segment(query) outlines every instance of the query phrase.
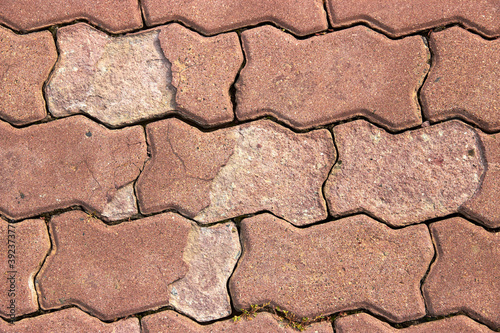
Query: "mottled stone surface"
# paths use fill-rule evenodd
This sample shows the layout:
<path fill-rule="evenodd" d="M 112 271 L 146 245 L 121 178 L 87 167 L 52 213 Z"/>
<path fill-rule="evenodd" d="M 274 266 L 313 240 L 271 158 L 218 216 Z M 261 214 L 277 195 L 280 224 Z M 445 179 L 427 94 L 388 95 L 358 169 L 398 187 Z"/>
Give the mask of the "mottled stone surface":
<path fill-rule="evenodd" d="M 237 103 L 236 116 L 240 119 L 251 119 L 265 115 L 270 115 L 297 128 L 303 129 L 334 122 L 359 116 L 363 116 L 391 130 L 400 130 L 421 124 L 421 114 L 417 96 L 417 92 L 429 68 L 428 61 L 430 54 L 421 37 L 414 36 L 398 40 L 393 40 L 362 26 L 301 40 L 270 26 L 263 26 L 258 28 L 247 30 L 242 33 L 243 46 L 247 61 L 236 84 L 237 91 L 236 98 Z"/>
<path fill-rule="evenodd" d="M 500 131 L 500 81 L 497 76 L 500 71 L 500 39 L 488 41 L 475 34 L 458 27 L 453 27 L 439 32 L 433 32 L 430 36 L 430 44 L 434 57 L 433 66 L 421 92 L 421 96 L 424 112 L 427 118 L 432 121 L 437 121 L 457 117 L 465 119 L 476 124 L 486 131 Z M 500 5 L 498 15 L 500 16 Z"/>
<path fill-rule="evenodd" d="M 366 309 L 391 321 L 400 322 L 416 319 L 424 316 L 426 312 L 420 289 L 420 283 L 434 254 L 431 239 L 426 225 L 411 226 L 403 229 L 395 230 L 364 215 L 353 216 L 340 220 L 303 229 L 295 228 L 286 222 L 268 214 L 262 214 L 242 221 L 241 231 L 243 244 L 243 255 L 228 284 L 235 308 L 248 308 L 253 304 L 267 303 L 295 313 L 299 317 L 312 317 L 353 309 Z"/>
<path fill-rule="evenodd" d="M 325 186 L 325 192 L 330 212 L 334 217 L 359 212 L 367 212 L 394 226 L 402 226 L 456 213 L 461 205 L 473 196 L 479 187 L 484 168 L 484 161 L 482 151 L 477 134 L 470 126 L 458 121 L 452 121 L 395 135 L 389 133 L 363 120 L 337 125 L 333 130 L 339 156 Z"/>
<path fill-rule="evenodd" d="M 137 126 L 118 130 L 110 130 L 82 116 L 75 116 L 17 130 L 5 123 L 0 122 L 0 195 L 0 212 L 13 219 L 19 219 L 75 205 L 81 205 L 90 211 L 101 213 L 120 191 L 119 189 L 134 181 L 140 173 L 146 158 L 146 144 L 143 129 Z"/>
<path fill-rule="evenodd" d="M 0 118 L 16 125 L 21 125 L 43 119 L 46 115 L 45 102 L 42 93 L 42 87 L 57 59 L 57 53 L 52 35 L 47 31 L 24 35 L 18 35 L 0 26 Z"/>
<path fill-rule="evenodd" d="M 330 170 L 336 155 L 331 135 L 327 130 L 314 131 L 304 134 L 297 134 L 270 121 L 263 120 L 209 133 L 204 133 L 176 119 L 169 119 L 149 124 L 146 129 L 152 155 L 137 183 L 137 190 L 140 212 L 145 213 L 159 212 L 168 209 L 174 209 L 202 223 L 210 223 L 242 215 L 268 210 L 294 224 L 303 225 L 326 218 L 327 213 L 321 187 Z"/>
<path fill-rule="evenodd" d="M 136 199 L 134 191 L 133 183 L 131 183 L 117 190 L 115 195 L 111 201 L 107 203 L 103 210 L 101 215 L 105 218 L 110 221 L 114 221 L 127 218 L 137 214 L 138 212 Z"/>
<path fill-rule="evenodd" d="M 498 295 L 500 295 L 500 239 L 500 233 L 492 233 L 461 218 L 454 218 L 431 224 L 430 228 L 437 250 L 437 256 L 423 285 L 423 292 L 429 314 L 435 316 L 461 312 L 481 322 L 490 325 L 493 329 L 500 330 L 500 304 Z"/>

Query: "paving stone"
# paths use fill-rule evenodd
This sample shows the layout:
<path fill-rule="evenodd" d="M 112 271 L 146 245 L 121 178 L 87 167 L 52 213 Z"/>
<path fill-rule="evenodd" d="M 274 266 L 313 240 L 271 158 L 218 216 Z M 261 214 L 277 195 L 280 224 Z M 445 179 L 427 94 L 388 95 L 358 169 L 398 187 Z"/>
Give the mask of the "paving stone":
<path fill-rule="evenodd" d="M 422 89 L 421 96 L 424 112 L 427 118 L 432 121 L 438 121 L 456 117 L 462 118 L 474 123 L 486 131 L 500 131 L 500 82 L 497 77 L 500 70 L 500 39 L 488 41 L 475 34 L 458 27 L 453 27 L 442 31 L 432 33 L 430 37 L 430 46 L 435 56 L 435 61 L 427 79 Z M 500 18 L 500 4 L 498 4 L 498 14 Z"/>
<path fill-rule="evenodd" d="M 122 0 L 118 1 L 110 0 L 89 0 L 85 1 L 75 0 L 52 0 L 48 2 L 44 0 L 2 0 L 0 7 L 0 22 L 16 30 L 27 31 L 83 19 L 88 21 L 93 24 L 113 33 L 121 33 L 142 27 L 141 11 L 137 0 Z"/>
<path fill-rule="evenodd" d="M 50 241 L 46 225 L 42 219 L 34 220 L 26 220 L 22 222 L 9 224 L 8 222 L 0 218 L 0 239 L 2 239 L 2 249 L 0 252 L 0 259 L 2 263 L 2 279 L 0 279 L 0 287 L 3 292 L 0 295 L 0 315 L 4 318 L 12 319 L 22 315 L 38 311 L 38 305 L 36 293 L 33 284 L 33 277 L 38 271 L 50 248 Z"/>
<path fill-rule="evenodd" d="M 500 35 L 500 5 L 497 1 L 481 0 L 477 1 L 471 0 L 415 0 L 411 1 L 401 0 L 394 0 L 389 2 L 365 0 L 355 2 L 338 0 L 327 0 L 326 4 L 330 21 L 334 27 L 348 26 L 362 22 L 381 30 L 391 36 L 396 37 L 435 27 L 443 26 L 454 23 L 459 23 L 466 27 L 477 31 L 486 36 L 493 37 Z"/>
<path fill-rule="evenodd" d="M 328 24 L 326 14 L 323 7 L 323 2 L 318 0 L 307 0 L 298 2 L 294 0 L 212 0 L 191 0 L 188 5 L 184 0 L 142 0 L 142 4 L 146 25 L 155 25 L 173 21 L 179 21 L 206 35 L 211 35 L 265 22 L 271 22 L 298 35 L 305 35 L 328 29 Z"/>
<path fill-rule="evenodd" d="M 413 36 L 398 40 L 392 40 L 367 28 L 362 26 L 301 40 L 270 26 L 264 26 L 242 32 L 243 47 L 247 61 L 236 84 L 236 115 L 239 120 L 251 119 L 266 115 L 271 115 L 296 128 L 303 129 L 334 122 L 359 116 L 363 116 L 392 130 L 400 130 L 421 124 L 421 114 L 417 96 L 417 92 L 429 68 L 429 52 L 420 36 Z"/>
<path fill-rule="evenodd" d="M 303 225 L 327 218 L 327 212 L 321 189 L 336 156 L 331 135 L 327 130 L 314 131 L 304 134 L 297 134 L 268 120 L 263 120 L 208 133 L 204 133 L 176 119 L 169 119 L 149 124 L 146 128 L 152 154 L 136 184 L 140 212 L 148 214 L 173 209 L 202 223 L 210 223 L 264 210 L 268 210 L 294 224 Z"/>
<path fill-rule="evenodd" d="M 9 218 L 20 219 L 50 211 L 77 205 L 85 207 L 88 211 L 100 213 L 113 201 L 116 195 L 121 195 L 120 189 L 133 182 L 139 174 L 147 157 L 146 144 L 143 129 L 138 126 L 112 131 L 82 116 L 75 116 L 68 118 L 32 126 L 21 129 L 16 129 L 5 123 L 0 122 L 0 173 L 2 181 L 0 183 L 0 211 Z M 112 215 L 119 214 L 115 209 Z"/>
<path fill-rule="evenodd" d="M 500 303 L 498 297 L 500 293 L 500 242 L 500 233 L 491 233 L 459 217 L 431 224 L 430 228 L 437 250 L 437 256 L 423 285 L 423 292 L 429 314 L 434 316 L 445 315 L 453 313 L 462 312 L 475 319 L 490 326 L 496 330 L 500 329 Z"/>
<path fill-rule="evenodd" d="M 134 190 L 133 183 L 131 183 L 117 190 L 115 195 L 110 202 L 107 203 L 103 210 L 101 215 L 105 218 L 110 221 L 114 221 L 127 218 L 132 216 L 138 214 L 137 204 L 135 195 Z"/>
<path fill-rule="evenodd" d="M 333 222 L 314 226 L 304 229 L 295 228 L 288 223 L 269 214 L 263 214 L 243 220 L 241 228 L 243 253 L 239 263 L 230 280 L 229 286 L 235 308 L 248 308 L 253 304 L 270 303 L 293 313 L 298 317 L 311 317 L 356 309 L 365 309 L 395 322 L 413 320 L 424 316 L 426 312 L 420 289 L 420 283 L 433 257 L 433 247 L 427 227 L 423 225 L 413 226 L 395 230 L 364 215 L 353 216 Z"/>
<path fill-rule="evenodd" d="M 367 212 L 393 226 L 403 226 L 454 213 L 479 189 L 485 167 L 478 135 L 470 126 L 458 121 L 451 121 L 395 135 L 389 133 L 363 120 L 337 125 L 333 130 L 339 156 L 325 186 L 325 192 L 331 216 L 339 216 L 360 212 Z"/>
<path fill-rule="evenodd" d="M 42 87 L 57 59 L 57 53 L 52 35 L 47 31 L 34 33 L 26 35 L 18 35 L 0 26 L 0 118 L 18 126 L 46 118 L 45 101 L 42 94 Z"/>

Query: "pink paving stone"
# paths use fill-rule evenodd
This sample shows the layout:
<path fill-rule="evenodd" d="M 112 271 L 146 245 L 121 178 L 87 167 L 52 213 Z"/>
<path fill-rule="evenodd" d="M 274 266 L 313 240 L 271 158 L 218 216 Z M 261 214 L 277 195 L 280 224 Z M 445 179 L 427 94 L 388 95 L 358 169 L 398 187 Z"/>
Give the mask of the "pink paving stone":
<path fill-rule="evenodd" d="M 36 292 L 33 285 L 33 278 L 38 271 L 50 248 L 50 241 L 46 225 L 42 219 L 34 220 L 28 220 L 18 223 L 8 223 L 4 220 L 0 218 L 0 239 L 2 239 L 2 249 L 0 252 L 0 258 L 2 265 L 2 277 L 0 280 L 0 287 L 3 292 L 0 295 L 0 315 L 4 318 L 12 319 L 11 318 L 38 311 L 38 305 Z"/>
<path fill-rule="evenodd" d="M 389 133 L 363 120 L 359 120 L 334 127 L 333 131 L 338 152 L 338 160 L 329 177 L 325 187 L 325 193 L 331 215 L 338 216 L 360 212 L 366 212 L 393 226 L 402 226 L 420 222 L 458 212 L 459 208 L 476 193 L 480 186 L 485 167 L 480 140 L 477 134 L 470 126 L 458 121 L 451 121 L 395 135 Z"/>
<path fill-rule="evenodd" d="M 45 101 L 42 94 L 43 83 L 47 80 L 50 72 L 57 59 L 57 53 L 52 35 L 47 31 L 24 35 L 18 35 L 0 26 L 0 118 L 16 125 L 22 125 L 42 119 L 46 117 Z"/>
<path fill-rule="evenodd" d="M 114 197 L 125 187 L 136 179 L 140 172 L 147 156 L 146 145 L 143 129 L 138 126 L 117 130 L 110 130 L 82 116 L 76 116 L 19 129 L 14 128 L 7 124 L 0 122 L 0 173 L 2 181 L 0 183 L 0 211 L 9 218 L 20 219 L 50 211 L 77 205 L 85 207 L 88 211 L 100 213 L 107 210 L 108 205 L 114 205 Z M 114 213 L 107 216 L 111 220 L 120 211 L 115 208 Z M 126 205 L 123 209 L 129 209 Z"/>
<path fill-rule="evenodd" d="M 241 227 L 243 254 L 230 281 L 229 286 L 235 308 L 248 308 L 253 304 L 261 304 L 269 302 L 273 305 L 292 312 L 299 317 L 312 317 L 356 309 L 366 309 L 391 321 L 400 322 L 417 319 L 426 315 L 424 303 L 420 290 L 420 283 L 432 259 L 434 252 L 429 232 L 425 225 L 412 226 L 395 230 L 364 215 L 359 215 L 303 229 L 295 228 L 288 223 L 269 214 L 262 214 L 242 221 Z"/>
<path fill-rule="evenodd" d="M 188 2 L 181 0 L 143 0 L 142 5 L 147 26 L 173 21 L 179 21 L 204 34 L 211 35 L 226 31 L 232 30 L 265 22 L 271 22 L 298 35 L 305 35 L 328 29 L 328 23 L 322 0 L 207 0 L 192 0 Z"/>
<path fill-rule="evenodd" d="M 496 330 L 500 329 L 500 304 L 499 300 L 500 290 L 500 233 L 492 233 L 461 218 L 454 218 L 431 224 L 430 228 L 437 250 L 437 256 L 423 285 L 423 292 L 429 314 L 434 316 L 447 315 L 453 313 L 462 312 L 475 319 L 490 326 Z"/>
<path fill-rule="evenodd" d="M 422 89 L 421 96 L 424 112 L 427 118 L 434 122 L 454 117 L 458 117 L 474 123 L 486 131 L 500 131 L 500 82 L 497 77 L 500 70 L 500 39 L 494 40 L 486 40 L 475 34 L 458 27 L 453 27 L 442 31 L 432 33 L 430 37 L 430 46 L 434 55 L 434 62 L 428 77 Z M 500 18 L 500 3 L 498 14 Z"/>
<path fill-rule="evenodd" d="M 379 1 L 365 0 L 359 1 L 327 0 L 327 8 L 330 20 L 334 27 L 348 26 L 359 23 L 365 23 L 390 35 L 396 37 L 435 27 L 443 26 L 453 23 L 459 23 L 489 37 L 500 36 L 500 5 L 497 1 L 485 0 L 405 0 Z"/>
<path fill-rule="evenodd" d="M 252 119 L 266 115 L 270 115 L 296 128 L 303 129 L 361 116 L 395 131 L 421 124 L 421 114 L 417 96 L 417 92 L 429 68 L 429 52 L 420 36 L 413 36 L 398 40 L 393 40 L 362 26 L 301 40 L 270 26 L 247 30 L 242 33 L 243 46 L 247 61 L 236 84 L 237 119 Z"/>
<path fill-rule="evenodd" d="M 331 135 L 327 130 L 318 130 L 303 134 L 298 134 L 267 120 L 263 120 L 208 133 L 204 133 L 176 119 L 169 119 L 149 124 L 146 128 L 152 155 L 136 185 L 140 211 L 146 214 L 174 209 L 202 223 L 211 223 L 264 210 L 268 210 L 294 224 L 303 225 L 327 218 L 327 212 L 321 189 L 336 156 Z"/>

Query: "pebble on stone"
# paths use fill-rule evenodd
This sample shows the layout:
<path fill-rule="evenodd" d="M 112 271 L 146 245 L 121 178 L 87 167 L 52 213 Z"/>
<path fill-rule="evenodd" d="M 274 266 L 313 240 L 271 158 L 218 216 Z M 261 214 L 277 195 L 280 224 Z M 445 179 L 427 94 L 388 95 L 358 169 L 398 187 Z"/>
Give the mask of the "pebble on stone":
<path fill-rule="evenodd" d="M 242 42 L 247 61 L 236 83 L 236 115 L 239 120 L 252 119 L 266 115 L 270 115 L 298 129 L 305 129 L 355 117 L 362 116 L 391 130 L 396 131 L 421 124 L 421 114 L 417 93 L 429 68 L 429 51 L 420 36 L 413 36 L 398 40 L 392 40 L 363 26 L 359 26 L 299 41 L 290 35 L 270 26 L 264 26 L 242 32 Z"/>
<path fill-rule="evenodd" d="M 57 59 L 56 49 L 52 35 L 47 31 L 39 32 L 26 35 L 18 35 L 0 26 L 0 118 L 16 125 L 22 125 L 37 121 L 46 117 L 45 101 L 42 92 L 42 87 Z"/>
<path fill-rule="evenodd" d="M 333 130 L 339 157 L 326 183 L 325 192 L 330 214 L 337 217 L 360 212 L 366 212 L 393 226 L 403 226 L 458 212 L 460 206 L 473 196 L 480 186 L 484 168 L 484 160 L 477 133 L 470 126 L 458 121 L 451 121 L 395 135 L 389 133 L 363 120 L 335 126 Z"/>
<path fill-rule="evenodd" d="M 309 224 L 327 217 L 326 205 L 322 195 L 322 186 L 335 159 L 336 153 L 331 135 L 327 130 L 318 130 L 303 134 L 297 134 L 268 120 L 263 120 L 209 133 L 204 133 L 176 119 L 170 119 L 149 124 L 146 128 L 152 154 L 136 184 L 140 212 L 147 214 L 173 209 L 202 223 L 211 223 L 247 214 L 268 210 L 294 224 L 301 225 Z"/>
<path fill-rule="evenodd" d="M 426 272 L 434 253 L 432 242 L 427 228 L 424 224 L 395 230 L 364 215 L 358 215 L 304 229 L 295 228 L 285 221 L 268 214 L 263 214 L 243 220 L 241 228 L 243 253 L 239 263 L 230 280 L 229 286 L 235 308 L 249 308 L 253 304 L 263 304 L 268 302 L 293 313 L 298 317 L 314 318 L 319 315 L 328 315 L 336 312 L 357 309 L 366 309 L 393 322 L 401 322 L 422 318 L 426 313 L 419 283 Z"/>

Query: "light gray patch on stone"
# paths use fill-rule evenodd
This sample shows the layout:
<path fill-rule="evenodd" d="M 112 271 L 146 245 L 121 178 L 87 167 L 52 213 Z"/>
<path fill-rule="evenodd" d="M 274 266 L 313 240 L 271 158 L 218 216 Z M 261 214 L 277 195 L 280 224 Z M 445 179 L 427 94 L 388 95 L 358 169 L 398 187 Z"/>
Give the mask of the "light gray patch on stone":
<path fill-rule="evenodd" d="M 133 183 L 129 183 L 129 184 L 117 190 L 117 191 L 111 201 L 105 206 L 103 211 L 102 216 L 110 221 L 114 221 L 128 218 L 138 213 L 137 203 L 134 191 Z"/>

